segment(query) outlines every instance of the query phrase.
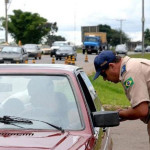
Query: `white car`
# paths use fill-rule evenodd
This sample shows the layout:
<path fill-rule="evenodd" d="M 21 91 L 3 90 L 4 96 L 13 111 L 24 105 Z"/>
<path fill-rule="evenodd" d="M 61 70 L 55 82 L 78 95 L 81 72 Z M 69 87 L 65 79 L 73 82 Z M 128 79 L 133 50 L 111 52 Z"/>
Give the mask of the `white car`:
<path fill-rule="evenodd" d="M 61 46 L 65 46 L 66 44 L 66 46 L 70 44 L 66 41 L 56 41 L 52 44 L 51 51 L 51 55 L 50 53 L 51 57 L 56 54 L 56 52 L 59 48 Z"/>
<path fill-rule="evenodd" d="M 134 50 L 134 52 L 142 52 L 142 45 L 137 45 Z M 145 47 L 144 50 L 145 52 Z"/>
<path fill-rule="evenodd" d="M 128 51 L 128 49 L 126 45 L 127 44 L 119 44 L 121 45 L 117 45 L 115 51 L 117 54 L 125 54 L 126 55 Z"/>
<path fill-rule="evenodd" d="M 51 52 L 51 47 L 48 45 L 42 45 L 41 48 L 42 54 L 50 54 Z"/>
<path fill-rule="evenodd" d="M 146 48 L 146 52 L 150 52 L 150 46 L 147 46 Z"/>

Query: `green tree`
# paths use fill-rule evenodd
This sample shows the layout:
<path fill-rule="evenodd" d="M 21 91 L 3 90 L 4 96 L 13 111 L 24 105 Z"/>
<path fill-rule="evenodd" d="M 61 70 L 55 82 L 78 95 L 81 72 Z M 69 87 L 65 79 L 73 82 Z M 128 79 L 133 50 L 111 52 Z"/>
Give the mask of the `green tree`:
<path fill-rule="evenodd" d="M 9 18 L 8 25 L 8 31 L 17 43 L 18 43 L 19 40 L 21 40 L 22 44 L 31 43 L 37 43 L 37 44 L 41 42 L 42 38 L 51 32 L 51 31 L 54 32 L 58 30 L 56 22 L 54 23 L 50 23 L 46 21 L 48 20 L 40 16 L 40 15 L 36 13 L 24 12 L 20 10 L 15 10 L 13 11 L 14 15 L 9 15 L 8 18 Z M 5 24 L 5 20 L 3 23 L 3 28 Z"/>
<path fill-rule="evenodd" d="M 146 29 L 144 33 L 145 39 L 145 45 L 150 45 L 150 29 Z"/>
<path fill-rule="evenodd" d="M 98 25 L 99 28 L 99 32 L 106 32 L 107 34 L 107 38 L 108 44 L 110 44 L 114 46 L 118 44 L 120 44 L 120 33 L 122 36 L 122 43 L 125 43 L 129 41 L 129 39 L 127 35 L 123 32 L 121 32 L 118 30 L 113 29 L 108 25 L 104 24 L 106 25 L 99 24 L 101 25 Z"/>

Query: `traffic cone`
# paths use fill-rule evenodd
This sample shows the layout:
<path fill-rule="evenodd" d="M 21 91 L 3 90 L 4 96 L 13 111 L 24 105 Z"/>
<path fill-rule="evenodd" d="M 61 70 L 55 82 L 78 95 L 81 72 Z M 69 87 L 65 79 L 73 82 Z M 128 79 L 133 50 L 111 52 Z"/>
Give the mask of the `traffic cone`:
<path fill-rule="evenodd" d="M 35 63 L 35 59 L 34 60 L 33 58 L 32 63 Z"/>
<path fill-rule="evenodd" d="M 71 64 L 71 56 L 69 56 L 68 59 L 68 64 Z"/>
<path fill-rule="evenodd" d="M 19 47 L 20 46 L 22 46 L 22 43 L 20 39 L 18 42 Z"/>
<path fill-rule="evenodd" d="M 72 65 L 75 65 L 75 56 L 72 56 Z"/>
<path fill-rule="evenodd" d="M 68 64 L 68 60 L 66 56 L 65 59 L 65 64 Z"/>
<path fill-rule="evenodd" d="M 85 57 L 85 62 L 88 62 L 88 56 L 86 52 Z"/>
<path fill-rule="evenodd" d="M 52 64 L 55 64 L 55 58 L 53 54 L 52 60 Z"/>
<path fill-rule="evenodd" d="M 28 64 L 28 60 L 25 60 L 25 64 Z"/>

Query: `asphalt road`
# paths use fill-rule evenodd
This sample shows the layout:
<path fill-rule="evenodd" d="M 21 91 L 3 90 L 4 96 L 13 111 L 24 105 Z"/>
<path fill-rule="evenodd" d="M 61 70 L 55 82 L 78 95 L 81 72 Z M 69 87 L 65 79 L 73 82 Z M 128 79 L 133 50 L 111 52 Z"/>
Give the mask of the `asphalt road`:
<path fill-rule="evenodd" d="M 149 138 L 147 132 L 147 128 L 146 124 L 145 124 L 139 120 L 134 120 L 136 121 L 125 121 L 120 124 L 120 126 L 111 128 L 112 137 L 113 141 L 113 150 L 150 150 L 149 145 Z M 93 61 L 96 55 L 95 54 L 89 55 L 88 56 L 88 62 L 85 62 L 85 55 L 81 54 L 78 54 L 77 59 L 76 63 L 75 61 L 75 65 L 76 65 L 83 68 L 86 73 L 89 74 L 93 73 L 95 71 L 93 63 Z M 52 62 L 52 58 L 48 55 L 43 55 L 41 60 L 35 60 L 35 63 L 39 64 L 42 63 L 51 64 Z M 65 62 L 64 60 L 58 61 L 58 60 L 54 62 L 57 64 L 64 64 Z M 29 63 L 32 63 L 32 59 L 31 60 L 30 58 Z"/>

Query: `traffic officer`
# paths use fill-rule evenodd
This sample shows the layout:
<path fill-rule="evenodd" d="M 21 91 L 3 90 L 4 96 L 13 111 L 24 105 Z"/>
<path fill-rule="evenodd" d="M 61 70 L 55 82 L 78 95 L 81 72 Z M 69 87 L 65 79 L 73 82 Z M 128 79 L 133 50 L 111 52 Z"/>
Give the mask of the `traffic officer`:
<path fill-rule="evenodd" d="M 131 108 L 119 110 L 119 115 L 122 120 L 131 120 L 140 119 L 145 123 L 147 124 L 149 137 L 149 142 L 150 140 L 150 113 L 149 109 L 150 99 L 150 60 L 137 58 L 131 58 L 127 56 L 123 57 L 117 55 L 111 51 L 107 50 L 105 50 L 95 57 L 94 62 L 94 64 L 96 72 L 94 79 L 94 80 L 100 76 L 101 75 L 105 81 L 106 80 L 116 83 L 121 82 L 122 86 L 124 87 L 125 93 L 131 104 Z"/>

